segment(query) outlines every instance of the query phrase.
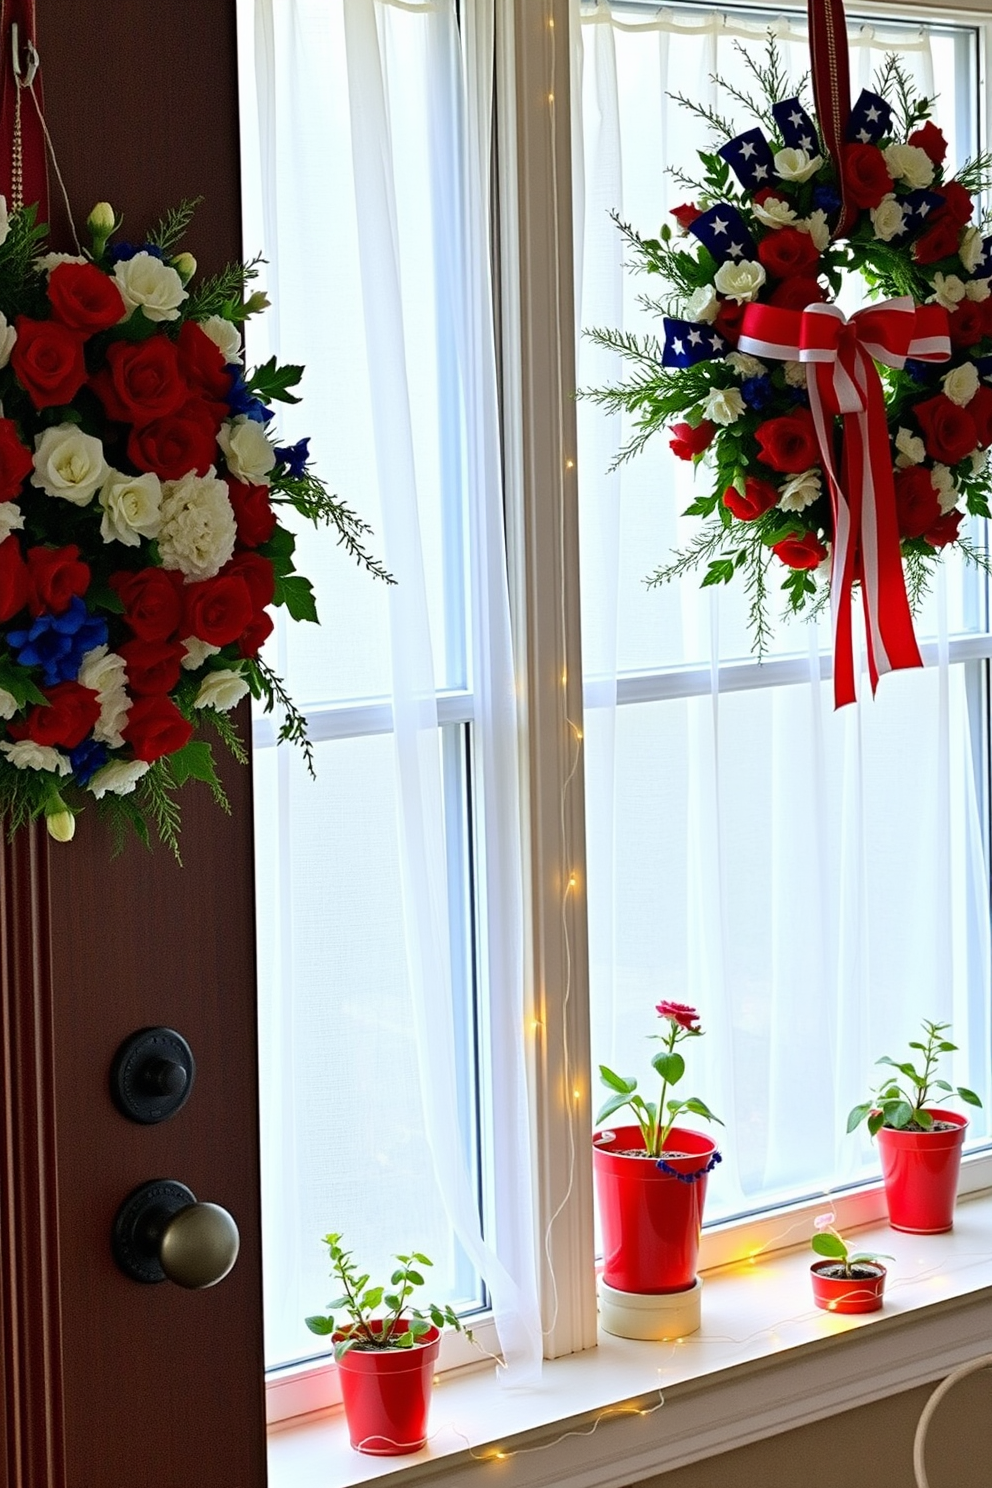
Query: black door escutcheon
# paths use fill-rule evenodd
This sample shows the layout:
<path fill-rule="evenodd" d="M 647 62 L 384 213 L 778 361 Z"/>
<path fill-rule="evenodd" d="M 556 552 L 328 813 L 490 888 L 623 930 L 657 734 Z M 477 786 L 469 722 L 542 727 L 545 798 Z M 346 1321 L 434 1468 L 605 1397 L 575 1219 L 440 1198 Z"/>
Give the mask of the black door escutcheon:
<path fill-rule="evenodd" d="M 116 1052 L 111 1069 L 110 1084 L 112 1098 L 119 1111 L 126 1117 L 141 1124 L 155 1124 L 170 1118 L 180 1110 L 190 1095 L 195 1075 L 195 1062 L 189 1045 L 179 1033 L 164 1027 L 154 1027 L 140 1030 L 125 1040 Z"/>

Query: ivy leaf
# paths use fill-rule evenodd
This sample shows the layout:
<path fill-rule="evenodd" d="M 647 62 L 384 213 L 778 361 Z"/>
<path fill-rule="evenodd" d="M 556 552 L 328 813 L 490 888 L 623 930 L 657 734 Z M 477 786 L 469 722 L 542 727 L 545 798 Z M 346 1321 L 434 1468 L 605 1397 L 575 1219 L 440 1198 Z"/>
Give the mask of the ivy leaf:
<path fill-rule="evenodd" d="M 301 400 L 287 390 L 299 384 L 304 370 L 303 366 L 297 365 L 278 366 L 274 355 L 264 364 L 255 370 L 245 383 L 249 391 L 256 394 L 263 402 L 279 401 L 295 405 Z"/>
<path fill-rule="evenodd" d="M 200 780 L 217 789 L 221 789 L 221 784 L 216 772 L 211 744 L 194 739 L 169 757 L 171 768 L 176 784 L 180 786 L 190 779 Z"/>
<path fill-rule="evenodd" d="M 280 575 L 276 573 L 273 604 L 285 606 L 292 618 L 298 621 L 309 621 L 317 623 L 318 619 L 315 599 L 310 581 L 301 575 L 296 574 Z"/>

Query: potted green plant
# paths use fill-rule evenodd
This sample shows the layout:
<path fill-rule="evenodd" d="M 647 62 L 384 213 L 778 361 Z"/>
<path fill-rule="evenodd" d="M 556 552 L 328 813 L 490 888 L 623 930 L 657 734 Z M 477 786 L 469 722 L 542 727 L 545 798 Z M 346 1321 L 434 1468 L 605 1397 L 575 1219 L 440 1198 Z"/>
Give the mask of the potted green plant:
<path fill-rule="evenodd" d="M 662 1001 L 657 1007 L 664 1031 L 650 1036 L 663 1044 L 651 1063 L 661 1083 L 657 1101 L 646 1101 L 638 1092 L 636 1079 L 620 1076 L 604 1064 L 600 1066 L 601 1080 L 611 1093 L 596 1117 L 599 1123 L 621 1110 L 629 1109 L 636 1123 L 598 1131 L 594 1138 L 594 1168 L 604 1246 L 603 1297 L 615 1309 L 612 1321 L 606 1307 L 601 1308 L 604 1328 L 615 1332 L 626 1326 L 616 1309 L 648 1314 L 652 1309 L 627 1302 L 630 1297 L 657 1298 L 698 1288 L 696 1265 L 707 1177 L 721 1157 L 710 1135 L 676 1124 L 687 1112 L 714 1123 L 720 1121 L 697 1095 L 682 1099 L 673 1091 L 685 1075 L 685 1059 L 677 1046 L 702 1034 L 696 1010 L 683 1004 Z M 636 1331 L 623 1336 L 651 1337 L 666 1336 L 656 1331 Z M 680 1318 L 671 1325 L 687 1332 Z"/>
<path fill-rule="evenodd" d="M 881 1309 L 887 1272 L 879 1255 L 873 1252 L 852 1251 L 834 1226 L 834 1214 L 826 1214 L 814 1220 L 815 1232 L 811 1240 L 812 1248 L 820 1259 L 811 1265 L 811 1278 L 815 1305 L 825 1310 L 847 1314 L 867 1313 Z"/>
<path fill-rule="evenodd" d="M 963 1141 L 968 1122 L 965 1115 L 933 1105 L 937 1093 L 956 1095 L 967 1104 L 980 1107 L 982 1103 L 976 1092 L 935 1077 L 941 1056 L 955 1052 L 958 1047 L 945 1037 L 951 1025 L 923 1020 L 923 1041 L 913 1040 L 908 1047 L 918 1053 L 922 1069 L 910 1060 L 900 1062 L 884 1056 L 876 1062 L 895 1070 L 872 1093 L 871 1099 L 851 1109 L 846 1126 L 850 1134 L 865 1120 L 870 1133 L 878 1139 L 891 1227 L 913 1233 L 938 1233 L 951 1230 Z"/>
<path fill-rule="evenodd" d="M 433 1374 L 443 1328 L 449 1327 L 472 1336 L 450 1306 L 432 1303 L 420 1309 L 409 1300 L 425 1282 L 422 1270 L 433 1263 L 421 1252 L 394 1256 L 399 1265 L 391 1274 L 389 1287 L 369 1285 L 370 1277 L 356 1266 L 351 1253 L 343 1249 L 340 1234 L 328 1234 L 322 1241 L 328 1248 L 332 1273 L 341 1291 L 327 1306 L 328 1314 L 307 1317 L 307 1327 L 318 1336 L 330 1337 L 340 1374 L 342 1394 L 352 1448 L 371 1455 L 402 1455 L 418 1451 L 425 1445 Z"/>

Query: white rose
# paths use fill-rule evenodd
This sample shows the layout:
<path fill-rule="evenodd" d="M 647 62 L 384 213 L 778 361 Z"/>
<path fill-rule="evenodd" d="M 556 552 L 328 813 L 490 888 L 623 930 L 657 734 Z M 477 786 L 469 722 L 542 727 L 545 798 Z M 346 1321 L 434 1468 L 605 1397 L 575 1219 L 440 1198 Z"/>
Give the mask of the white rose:
<path fill-rule="evenodd" d="M 965 288 L 967 298 L 976 302 L 983 302 L 989 297 L 990 289 L 990 280 L 986 278 L 977 278 L 966 283 Z"/>
<path fill-rule="evenodd" d="M 808 234 L 817 250 L 822 253 L 830 243 L 830 229 L 826 213 L 819 209 L 812 212 L 808 218 L 797 223 L 798 230 Z"/>
<path fill-rule="evenodd" d="M 222 424 L 218 437 L 218 443 L 225 457 L 228 470 L 237 480 L 251 484 L 260 485 L 269 483 L 269 474 L 275 461 L 273 448 L 262 427 L 258 422 L 244 416 L 240 416 L 232 421 Z"/>
<path fill-rule="evenodd" d="M 953 369 L 944 376 L 942 380 L 944 393 L 952 402 L 961 407 L 965 407 L 973 398 L 979 387 L 979 375 L 976 365 L 969 361 Z"/>
<path fill-rule="evenodd" d="M 964 267 L 968 273 L 973 273 L 977 266 L 984 261 L 983 238 L 981 230 L 973 224 L 965 229 L 958 251 L 958 255 Z"/>
<path fill-rule="evenodd" d="M 986 450 L 975 449 L 970 456 L 973 475 L 979 475 L 985 472 L 987 467 L 990 452 Z"/>
<path fill-rule="evenodd" d="M 59 497 L 80 506 L 89 504 L 108 472 L 101 440 L 82 432 L 76 424 L 65 423 L 46 430 L 35 438 L 34 472 L 30 483 L 41 488 L 51 497 Z"/>
<path fill-rule="evenodd" d="M 88 783 L 88 787 L 97 799 L 101 799 L 108 791 L 114 794 L 123 795 L 132 793 L 137 783 L 150 767 L 148 762 L 137 760 L 114 760 L 105 765 L 93 775 Z"/>
<path fill-rule="evenodd" d="M 114 276 L 129 315 L 140 306 L 146 318 L 154 322 L 171 321 L 178 318 L 180 304 L 188 297 L 176 270 L 148 252 L 142 251 L 129 260 L 118 262 L 114 269 Z"/>
<path fill-rule="evenodd" d="M 711 390 L 704 405 L 703 417 L 718 425 L 727 426 L 735 422 L 745 410 L 745 405 L 741 392 L 736 388 Z"/>
<path fill-rule="evenodd" d="M 28 739 L 14 743 L 6 742 L 0 743 L 0 749 L 11 764 L 20 769 L 44 770 L 64 776 L 70 773 L 72 768 L 70 760 L 55 748 L 39 745 Z"/>
<path fill-rule="evenodd" d="M 728 259 L 721 265 L 716 274 L 714 282 L 718 291 L 739 303 L 746 303 L 755 299 L 766 279 L 765 269 L 760 263 L 746 260 L 742 260 L 738 262 Z"/>
<path fill-rule="evenodd" d="M 767 198 L 763 203 L 753 203 L 753 211 L 755 216 L 760 223 L 773 229 L 778 229 L 796 222 L 796 213 L 786 200 L 775 196 Z"/>
<path fill-rule="evenodd" d="M 902 180 L 913 189 L 927 187 L 932 183 L 934 175 L 934 165 L 923 149 L 906 144 L 892 144 L 883 151 L 888 174 L 895 180 Z"/>
<path fill-rule="evenodd" d="M 748 379 L 764 375 L 767 371 L 766 365 L 757 358 L 747 353 L 735 351 L 728 354 L 725 360 L 742 379 Z"/>
<path fill-rule="evenodd" d="M 811 468 L 804 472 L 794 476 L 782 486 L 778 505 L 783 511 L 801 511 L 818 499 L 822 493 L 821 475 L 817 469 Z"/>
<path fill-rule="evenodd" d="M 161 525 L 161 485 L 158 477 L 153 473 L 130 475 L 111 469 L 100 491 L 99 501 L 104 513 L 101 522 L 101 536 L 104 542 L 118 541 L 129 546 L 138 546 L 141 537 L 152 539 L 157 536 Z"/>
<path fill-rule="evenodd" d="M 686 306 L 686 318 L 693 322 L 711 324 L 715 320 L 719 310 L 719 301 L 711 285 L 705 285 L 697 288 L 690 297 Z"/>
<path fill-rule="evenodd" d="M 2 502 L 0 506 L 0 543 L 4 542 L 12 530 L 24 528 L 24 517 L 19 507 L 14 502 Z"/>
<path fill-rule="evenodd" d="M 211 707 L 219 711 L 228 711 L 238 704 L 250 690 L 248 684 L 240 672 L 226 669 L 209 672 L 203 680 L 193 704 L 195 708 Z"/>
<path fill-rule="evenodd" d="M 185 653 L 181 665 L 188 670 L 197 670 L 208 657 L 219 653 L 220 647 L 202 641 L 196 637 L 190 636 L 184 640 Z"/>
<path fill-rule="evenodd" d="M 0 313 L 0 369 L 9 363 L 11 353 L 17 339 L 17 333 L 16 328 L 8 323 L 5 316 Z"/>
<path fill-rule="evenodd" d="M 934 285 L 935 293 L 927 303 L 937 303 L 950 312 L 954 310 L 957 304 L 966 297 L 966 288 L 964 282 L 956 275 L 944 275 L 939 271 L 934 274 Z"/>
<path fill-rule="evenodd" d="M 946 465 L 935 463 L 930 473 L 932 485 L 937 493 L 941 514 L 944 515 L 953 510 L 957 503 L 958 492 L 950 470 Z"/>
<path fill-rule="evenodd" d="M 226 365 L 239 364 L 242 360 L 241 335 L 236 325 L 221 316 L 214 315 L 199 323 L 200 328 L 218 347 L 224 356 Z"/>
<path fill-rule="evenodd" d="M 100 706 L 100 716 L 94 727 L 94 738 L 113 748 L 123 746 L 123 730 L 132 701 L 126 690 L 126 665 L 123 657 L 102 645 L 91 650 L 84 655 L 77 679 L 81 685 L 96 692 Z"/>
<path fill-rule="evenodd" d="M 811 157 L 802 148 L 785 148 L 774 154 L 774 167 L 780 178 L 787 181 L 806 182 L 823 164 L 822 158 L 818 155 Z"/>
<path fill-rule="evenodd" d="M 11 693 L 5 689 L 0 688 L 0 719 L 8 720 L 13 717 L 18 710 L 18 705 L 17 701 Z"/>
<path fill-rule="evenodd" d="M 51 273 L 53 269 L 63 263 L 83 264 L 89 261 L 83 256 L 57 252 L 51 252 L 40 256 L 35 261 L 35 265 L 39 272 Z"/>
<path fill-rule="evenodd" d="M 192 472 L 178 481 L 164 482 L 162 488 L 161 524 L 158 541 L 162 565 L 165 569 L 180 570 L 189 581 L 213 577 L 232 555 L 236 538 L 236 524 L 226 488 L 211 466 L 209 475 L 201 477 Z"/>
<path fill-rule="evenodd" d="M 911 465 L 921 464 L 925 457 L 925 446 L 923 440 L 915 435 L 907 428 L 900 427 L 895 438 L 895 445 L 898 452 L 895 463 L 900 468 L 906 468 Z"/>
<path fill-rule="evenodd" d="M 870 214 L 876 239 L 887 242 L 902 231 L 904 223 L 904 211 L 894 194 L 890 193 L 883 197 L 877 207 L 871 209 Z"/>
<path fill-rule="evenodd" d="M 807 373 L 805 365 L 801 362 L 792 359 L 784 361 L 784 376 L 787 386 L 802 388 L 807 385 Z"/>

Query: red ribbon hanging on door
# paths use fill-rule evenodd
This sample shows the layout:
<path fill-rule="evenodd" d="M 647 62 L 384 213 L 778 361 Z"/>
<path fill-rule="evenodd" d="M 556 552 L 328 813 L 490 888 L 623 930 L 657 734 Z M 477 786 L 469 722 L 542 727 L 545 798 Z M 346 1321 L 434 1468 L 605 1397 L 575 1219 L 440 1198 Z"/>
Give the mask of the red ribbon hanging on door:
<path fill-rule="evenodd" d="M 843 0 L 808 0 L 808 19 L 812 77 L 815 106 L 826 149 L 836 166 L 842 203 L 840 217 L 834 232 L 835 237 L 844 236 L 857 217 L 857 208 L 849 199 L 844 177 L 844 151 L 851 104 L 848 44 Z"/>
<path fill-rule="evenodd" d="M 36 37 L 35 0 L 0 0 L 0 191 L 5 197 L 9 211 L 24 205 L 38 204 L 38 221 L 47 223 L 49 219 L 49 195 L 46 145 L 42 121 L 43 101 Z"/>

